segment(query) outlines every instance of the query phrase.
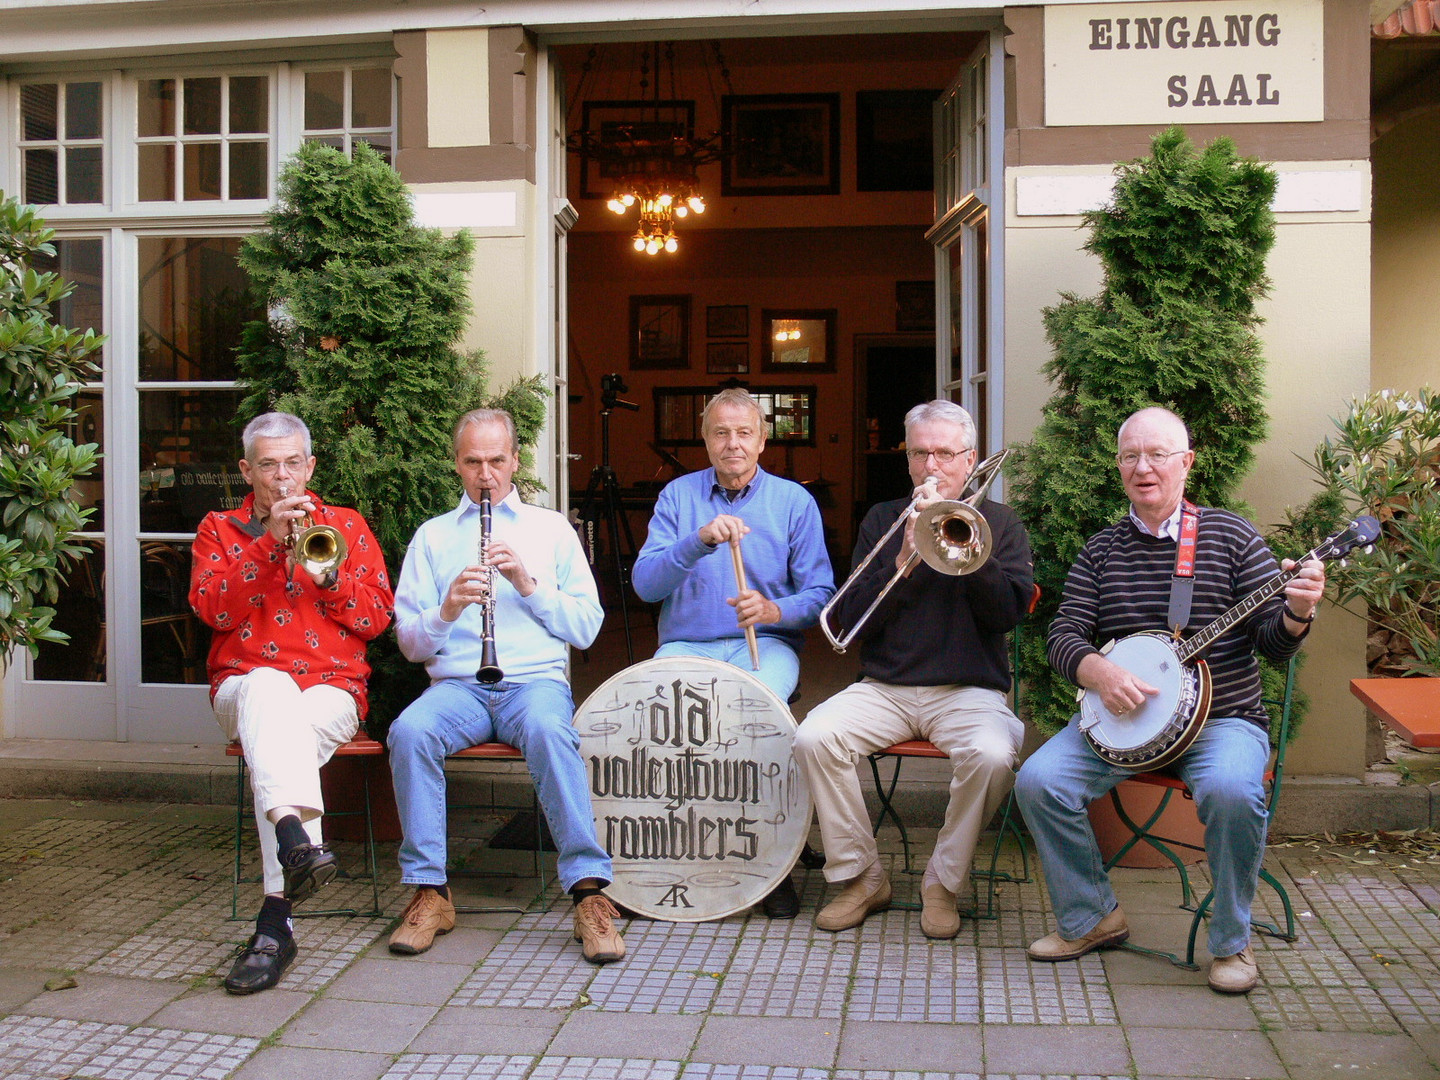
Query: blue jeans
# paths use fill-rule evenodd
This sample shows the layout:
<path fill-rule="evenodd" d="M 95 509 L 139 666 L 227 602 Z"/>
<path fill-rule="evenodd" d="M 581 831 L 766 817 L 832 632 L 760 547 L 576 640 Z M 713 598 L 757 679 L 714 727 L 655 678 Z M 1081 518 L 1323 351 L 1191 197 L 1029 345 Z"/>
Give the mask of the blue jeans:
<path fill-rule="evenodd" d="M 756 634 L 761 667 L 757 672 L 752 669 L 747 640 L 743 637 L 704 641 L 674 640 L 661 644 L 655 653 L 655 657 L 680 656 L 696 656 L 718 660 L 740 668 L 752 674 L 771 690 L 785 704 L 798 685 L 799 673 L 799 656 L 788 643 L 772 636 Z"/>
<path fill-rule="evenodd" d="M 1216 891 L 1207 939 L 1212 956 L 1233 956 L 1250 942 L 1251 906 L 1263 858 L 1268 816 L 1263 776 L 1270 750 L 1266 734 L 1256 725 L 1239 717 L 1213 717 L 1172 769 L 1186 782 L 1196 801 L 1199 818 L 1205 830 L 1205 849 Z M 1118 904 L 1087 817 L 1087 806 L 1132 773 L 1103 761 L 1091 750 L 1073 718 L 1064 729 L 1041 746 L 1024 764 L 1016 779 L 1015 794 L 1038 849 L 1061 936 L 1072 941 L 1090 932 Z"/>
<path fill-rule="evenodd" d="M 446 883 L 447 831 L 445 756 L 489 740 L 511 744 L 522 751 L 558 851 L 558 874 L 565 891 L 584 878 L 597 878 L 607 885 L 611 879 L 611 860 L 597 840 L 589 791 L 573 721 L 574 706 L 569 686 L 560 680 L 502 681 L 489 687 L 470 679 L 447 679 L 434 683 L 392 723 L 387 740 L 398 811 L 404 833 L 398 856 L 404 884 L 439 885 Z"/>

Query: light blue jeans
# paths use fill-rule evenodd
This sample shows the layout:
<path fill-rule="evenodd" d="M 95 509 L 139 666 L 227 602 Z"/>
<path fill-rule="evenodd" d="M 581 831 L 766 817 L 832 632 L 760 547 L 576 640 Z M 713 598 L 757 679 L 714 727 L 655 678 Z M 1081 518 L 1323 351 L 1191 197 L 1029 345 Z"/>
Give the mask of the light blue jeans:
<path fill-rule="evenodd" d="M 403 838 L 398 852 L 403 884 L 440 886 L 446 882 L 447 830 L 445 756 L 482 742 L 500 741 L 521 749 L 558 851 L 558 875 L 565 891 L 585 878 L 597 878 L 607 885 L 611 879 L 611 859 L 597 841 L 589 792 L 573 719 L 574 707 L 569 685 L 557 680 L 502 681 L 490 687 L 468 679 L 445 679 L 433 684 L 394 721 L 386 738 Z"/>
<path fill-rule="evenodd" d="M 1207 940 L 1212 956 L 1225 957 L 1240 952 L 1251 940 L 1251 907 L 1263 858 L 1268 816 L 1263 776 L 1270 750 L 1266 734 L 1257 725 L 1238 717 L 1209 718 L 1196 741 L 1171 769 L 1185 781 L 1195 798 L 1199 818 L 1204 827 L 1206 852 L 1215 890 Z M 1105 762 L 1091 750 L 1074 719 L 1024 763 L 1016 779 L 1015 794 L 1038 849 L 1061 936 L 1072 941 L 1090 932 L 1118 904 L 1087 816 L 1087 807 L 1131 773 Z"/>
<path fill-rule="evenodd" d="M 747 641 L 744 637 L 719 639 L 707 641 L 674 640 L 661 644 L 655 653 L 656 657 L 679 656 L 698 656 L 726 662 L 749 672 L 767 686 L 781 701 L 786 703 L 798 684 L 799 674 L 799 656 L 785 640 L 758 633 L 757 641 L 761 667 L 757 672 L 752 669 Z"/>

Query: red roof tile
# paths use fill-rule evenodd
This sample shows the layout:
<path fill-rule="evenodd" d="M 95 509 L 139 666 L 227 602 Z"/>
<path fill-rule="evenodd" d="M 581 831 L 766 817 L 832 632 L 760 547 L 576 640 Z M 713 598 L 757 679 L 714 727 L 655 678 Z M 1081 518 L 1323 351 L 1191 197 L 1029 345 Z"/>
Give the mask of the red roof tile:
<path fill-rule="evenodd" d="M 1419 36 L 1440 36 L 1440 0 L 1410 0 L 1382 22 L 1372 26 L 1373 37 L 1384 39 Z"/>

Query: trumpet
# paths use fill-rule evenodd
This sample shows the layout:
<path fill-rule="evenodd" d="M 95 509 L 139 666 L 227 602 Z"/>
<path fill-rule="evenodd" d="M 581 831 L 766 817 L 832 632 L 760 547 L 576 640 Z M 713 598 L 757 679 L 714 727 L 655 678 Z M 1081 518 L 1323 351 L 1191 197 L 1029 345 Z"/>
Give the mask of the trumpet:
<path fill-rule="evenodd" d="M 504 673 L 498 664 L 494 630 L 494 571 L 487 563 L 492 523 L 492 508 L 489 488 L 481 491 L 481 526 L 478 548 L 479 564 L 487 574 L 485 599 L 482 608 L 482 648 L 481 663 L 475 677 L 478 682 L 489 685 L 501 681 Z"/>
<path fill-rule="evenodd" d="M 879 605 L 900 580 L 908 576 L 920 560 L 943 575 L 960 576 L 972 573 L 982 567 L 992 554 L 993 538 L 988 524 L 977 508 L 996 478 L 1011 450 L 1007 448 L 982 461 L 971 475 L 966 488 L 975 487 L 974 492 L 960 500 L 941 500 L 916 513 L 919 496 L 912 501 L 836 591 L 820 614 L 820 627 L 834 649 L 843 654 Z M 884 586 L 849 631 L 842 635 L 833 630 L 829 621 L 833 608 L 911 515 L 915 515 L 915 550 Z M 935 477 L 926 477 L 925 485 L 935 484 Z"/>
<path fill-rule="evenodd" d="M 300 521 L 292 521 L 287 543 L 291 551 L 293 562 L 291 573 L 293 579 L 294 566 L 298 566 L 311 576 L 325 575 L 336 571 L 346 558 L 348 551 L 348 545 L 342 533 L 332 526 L 314 523 L 312 515 L 308 514 Z M 280 498 L 288 498 L 290 494 L 289 486 L 281 486 Z"/>

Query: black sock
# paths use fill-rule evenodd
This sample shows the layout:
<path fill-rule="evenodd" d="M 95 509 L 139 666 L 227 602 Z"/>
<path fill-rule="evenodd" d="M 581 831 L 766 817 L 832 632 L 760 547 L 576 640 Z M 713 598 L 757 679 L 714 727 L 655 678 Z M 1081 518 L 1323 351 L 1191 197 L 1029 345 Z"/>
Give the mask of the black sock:
<path fill-rule="evenodd" d="M 448 884 L 434 885 L 423 884 L 417 887 L 423 889 L 430 889 L 437 892 L 440 896 L 448 901 L 450 898 Z"/>
<path fill-rule="evenodd" d="M 603 895 L 603 889 L 598 887 L 574 888 L 571 893 L 572 902 L 577 904 L 582 900 L 587 897 L 595 895 Z"/>
<path fill-rule="evenodd" d="M 309 844 L 310 839 L 299 817 L 293 814 L 282 817 L 275 825 L 279 857 L 282 864 L 289 852 L 302 845 Z"/>
<path fill-rule="evenodd" d="M 266 895 L 257 919 L 256 928 L 257 932 L 282 941 L 292 935 L 293 931 L 291 920 L 292 903 L 284 898 Z"/>

